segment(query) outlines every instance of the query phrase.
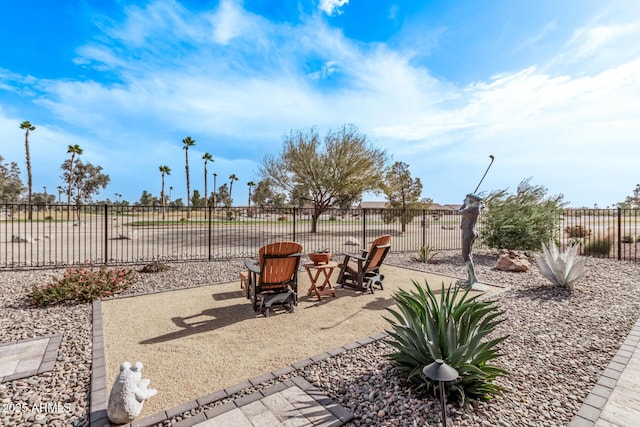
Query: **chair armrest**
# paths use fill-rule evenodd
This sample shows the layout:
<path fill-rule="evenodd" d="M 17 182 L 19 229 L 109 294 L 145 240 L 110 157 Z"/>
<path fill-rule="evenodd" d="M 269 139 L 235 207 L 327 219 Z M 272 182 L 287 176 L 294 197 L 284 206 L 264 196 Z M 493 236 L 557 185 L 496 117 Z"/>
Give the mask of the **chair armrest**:
<path fill-rule="evenodd" d="M 353 258 L 364 261 L 366 260 L 366 257 L 363 257 L 359 255 L 351 254 L 347 253 L 343 253 L 340 255 L 344 255 L 344 256 L 349 258 Z"/>
<path fill-rule="evenodd" d="M 249 271 L 250 271 L 256 274 L 260 274 L 260 270 L 259 265 L 258 263 L 252 260 L 245 260 L 245 265 Z"/>

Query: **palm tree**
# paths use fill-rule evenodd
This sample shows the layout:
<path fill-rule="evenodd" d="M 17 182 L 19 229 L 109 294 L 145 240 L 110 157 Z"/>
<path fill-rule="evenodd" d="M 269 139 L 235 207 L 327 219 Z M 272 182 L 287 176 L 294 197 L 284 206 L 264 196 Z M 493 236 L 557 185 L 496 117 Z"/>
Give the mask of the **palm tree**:
<path fill-rule="evenodd" d="M 185 160 L 186 158 L 185 166 L 186 174 L 187 196 L 187 219 L 191 218 L 190 217 L 190 207 L 191 203 L 190 188 L 189 172 L 188 155 L 188 151 L 189 147 L 194 146 L 196 141 L 189 136 L 188 136 L 182 140 L 183 146 L 184 151 L 185 149 Z"/>
<path fill-rule="evenodd" d="M 214 160 L 211 154 L 207 152 L 203 155 L 202 159 L 204 160 L 204 185 L 205 207 L 205 220 L 207 217 L 208 200 L 207 183 L 207 162 L 209 161 L 214 162 Z"/>
<path fill-rule="evenodd" d="M 73 165 L 76 154 L 81 155 L 83 151 L 78 144 L 73 145 L 69 145 L 68 148 L 67 153 L 71 154 L 71 158 L 69 170 L 68 186 L 67 191 L 67 222 L 70 218 L 70 208 L 72 188 L 73 169 Z"/>
<path fill-rule="evenodd" d="M 32 201 L 32 175 L 30 154 L 28 137 L 30 131 L 34 131 L 36 128 L 28 121 L 23 121 L 20 125 L 20 129 L 25 129 L 25 141 L 26 157 L 26 161 L 28 177 L 28 219 L 31 220 L 32 218 L 32 209 L 31 205 Z"/>
<path fill-rule="evenodd" d="M 231 174 L 229 177 L 230 181 L 229 193 L 229 197 L 232 201 L 232 192 L 233 182 L 239 180 L 237 176 L 235 174 Z"/>
<path fill-rule="evenodd" d="M 214 180 L 214 189 L 213 200 L 213 204 L 214 210 L 217 206 L 217 190 L 218 192 L 216 185 L 217 173 L 214 172 L 213 174 Z"/>
<path fill-rule="evenodd" d="M 163 221 L 165 218 L 165 200 L 164 189 L 165 185 L 164 181 L 165 175 L 170 175 L 171 170 L 167 165 L 159 166 L 159 170 L 161 173 L 162 180 L 161 195 L 162 217 Z"/>
<path fill-rule="evenodd" d="M 251 195 L 252 187 L 256 186 L 256 183 L 252 181 L 250 181 L 247 183 L 249 190 L 248 203 L 248 207 L 250 210 L 251 199 Z"/>

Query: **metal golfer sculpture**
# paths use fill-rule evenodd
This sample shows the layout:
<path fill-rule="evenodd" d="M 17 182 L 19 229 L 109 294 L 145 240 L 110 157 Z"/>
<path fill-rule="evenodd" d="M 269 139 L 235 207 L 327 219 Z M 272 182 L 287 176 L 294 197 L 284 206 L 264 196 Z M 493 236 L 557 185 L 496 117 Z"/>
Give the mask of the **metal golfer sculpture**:
<path fill-rule="evenodd" d="M 495 158 L 490 154 L 491 162 L 481 179 L 473 193 L 467 194 L 462 205 L 458 211 L 461 215 L 462 243 L 462 255 L 467 268 L 467 280 L 459 280 L 458 285 L 462 287 L 471 287 L 474 283 L 478 282 L 472 257 L 473 244 L 477 238 L 478 234 L 475 228 L 481 210 L 484 206 L 482 202 L 482 198 L 476 194 Z"/>

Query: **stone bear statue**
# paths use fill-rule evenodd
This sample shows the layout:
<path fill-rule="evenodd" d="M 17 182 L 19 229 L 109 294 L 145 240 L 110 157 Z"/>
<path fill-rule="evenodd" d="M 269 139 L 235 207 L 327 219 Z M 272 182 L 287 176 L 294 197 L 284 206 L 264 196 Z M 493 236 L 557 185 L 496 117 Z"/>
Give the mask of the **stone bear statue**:
<path fill-rule="evenodd" d="M 120 366 L 120 372 L 113 385 L 108 402 L 107 415 L 111 422 L 117 424 L 124 424 L 133 421 L 136 417 L 140 415 L 144 401 L 156 395 L 158 390 L 148 388 L 150 380 L 141 378 L 142 363 L 137 361 L 133 367 L 127 360 Z"/>

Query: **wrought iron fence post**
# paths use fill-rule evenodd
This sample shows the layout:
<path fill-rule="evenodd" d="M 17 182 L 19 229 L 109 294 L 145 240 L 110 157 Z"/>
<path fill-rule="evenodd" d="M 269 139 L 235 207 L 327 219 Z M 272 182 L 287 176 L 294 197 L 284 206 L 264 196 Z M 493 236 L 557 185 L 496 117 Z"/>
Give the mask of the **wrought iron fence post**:
<path fill-rule="evenodd" d="M 622 259 L 622 239 L 621 241 L 622 235 L 621 236 L 622 228 L 622 220 L 621 209 L 619 206 L 617 210 L 618 221 L 617 234 L 618 234 L 617 239 L 617 248 L 618 254 L 617 259 L 620 260 Z"/>
<path fill-rule="evenodd" d="M 104 207 L 104 265 L 108 264 L 108 206 L 105 202 Z"/>
<path fill-rule="evenodd" d="M 426 210 L 424 209 L 422 209 L 422 247 L 426 247 Z"/>
<path fill-rule="evenodd" d="M 367 214 L 366 216 L 367 210 L 367 208 L 363 208 L 363 219 L 362 238 L 362 248 L 366 247 L 366 222 Z"/>
<path fill-rule="evenodd" d="M 209 206 L 207 207 L 208 213 L 208 260 L 211 261 L 212 257 L 211 249 L 212 245 L 212 208 L 213 207 Z"/>
<path fill-rule="evenodd" d="M 295 243 L 296 239 L 296 220 L 297 212 L 298 208 L 294 206 L 293 209 L 293 219 L 292 223 L 293 231 L 293 240 Z"/>

